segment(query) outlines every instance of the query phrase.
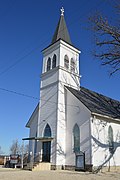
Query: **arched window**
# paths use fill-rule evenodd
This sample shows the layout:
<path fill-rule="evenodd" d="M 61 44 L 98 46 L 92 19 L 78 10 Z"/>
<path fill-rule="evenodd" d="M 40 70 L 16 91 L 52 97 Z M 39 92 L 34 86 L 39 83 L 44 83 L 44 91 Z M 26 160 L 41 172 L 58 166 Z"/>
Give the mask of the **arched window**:
<path fill-rule="evenodd" d="M 80 151 L 80 130 L 78 125 L 76 123 L 73 129 L 73 133 L 74 143 L 74 152 L 76 153 Z"/>
<path fill-rule="evenodd" d="M 51 137 L 51 129 L 49 125 L 47 124 L 44 131 L 44 137 Z"/>
<path fill-rule="evenodd" d="M 113 133 L 113 128 L 112 130 L 111 124 L 108 128 L 108 135 L 109 149 L 110 153 L 113 153 L 114 147 Z"/>
<path fill-rule="evenodd" d="M 51 58 L 49 57 L 47 61 L 47 70 L 48 72 L 51 68 Z"/>
<path fill-rule="evenodd" d="M 52 68 L 55 68 L 56 66 L 56 61 L 57 57 L 56 59 L 56 54 L 54 54 L 52 62 Z"/>
<path fill-rule="evenodd" d="M 73 58 L 71 58 L 71 72 L 75 72 L 75 62 Z"/>
<path fill-rule="evenodd" d="M 64 60 L 64 67 L 67 69 L 69 69 L 69 59 L 67 55 L 65 55 Z"/>

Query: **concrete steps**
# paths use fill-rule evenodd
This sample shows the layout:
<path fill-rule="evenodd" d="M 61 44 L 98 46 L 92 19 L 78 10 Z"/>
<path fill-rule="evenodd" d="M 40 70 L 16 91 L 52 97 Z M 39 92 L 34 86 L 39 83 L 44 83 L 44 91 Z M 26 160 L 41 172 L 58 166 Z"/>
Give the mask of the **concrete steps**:
<path fill-rule="evenodd" d="M 38 163 L 40 162 L 36 163 L 33 163 L 35 164 L 29 163 L 27 163 L 26 166 L 25 165 L 23 169 L 25 170 L 36 171 L 48 170 L 51 170 L 51 163 L 43 162 Z"/>
<path fill-rule="evenodd" d="M 47 170 L 51 170 L 51 163 L 43 162 L 42 162 L 38 164 L 33 167 L 32 171 L 36 171 Z"/>

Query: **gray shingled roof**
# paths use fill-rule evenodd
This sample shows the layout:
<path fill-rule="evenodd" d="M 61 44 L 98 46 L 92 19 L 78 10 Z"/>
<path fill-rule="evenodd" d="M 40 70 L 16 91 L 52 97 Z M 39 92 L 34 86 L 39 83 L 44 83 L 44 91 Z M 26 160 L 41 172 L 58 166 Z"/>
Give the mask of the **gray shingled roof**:
<path fill-rule="evenodd" d="M 63 15 L 61 15 L 61 16 L 58 23 L 57 27 L 53 36 L 52 41 L 51 43 L 55 43 L 58 39 L 61 39 L 68 43 L 72 45 L 68 30 L 66 24 L 65 20 Z"/>
<path fill-rule="evenodd" d="M 77 98 L 93 113 L 96 113 L 102 115 L 112 117 L 110 118 L 120 119 L 120 102 L 116 100 L 110 98 L 100 94 L 87 89 L 83 87 L 80 87 L 80 91 L 74 89 L 70 87 L 67 87 L 68 90 Z"/>

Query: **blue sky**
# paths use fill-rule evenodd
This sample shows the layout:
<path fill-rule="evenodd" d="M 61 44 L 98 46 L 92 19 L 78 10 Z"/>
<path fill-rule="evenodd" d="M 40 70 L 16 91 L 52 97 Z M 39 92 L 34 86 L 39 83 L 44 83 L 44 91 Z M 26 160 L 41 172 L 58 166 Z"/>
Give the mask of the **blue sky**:
<path fill-rule="evenodd" d="M 71 39 L 74 45 L 81 50 L 80 63 L 80 73 L 82 76 L 81 85 L 85 87 L 115 99 L 120 100 L 119 91 L 120 93 L 120 72 L 109 78 L 109 69 L 106 67 L 101 67 L 100 62 L 94 59 L 92 55 L 92 51 L 94 48 L 94 37 L 92 32 L 88 28 L 88 17 L 97 10 L 101 11 L 110 18 L 112 17 L 113 13 L 109 0 L 70 0 L 72 1 L 64 0 L 18 0 L 0 0 L 0 128 L 0 145 L 5 153 L 9 153 L 9 148 L 13 140 L 18 139 L 21 143 L 21 138 L 29 136 L 29 131 L 25 126 L 29 118 L 38 102 L 39 100 L 18 95 L 1 89 L 3 88 L 12 91 L 35 97 L 39 99 L 40 83 L 40 79 L 42 64 L 42 55 L 41 51 L 50 44 L 54 32 L 60 16 L 60 8 L 63 6 L 65 10 L 65 19 L 67 24 Z"/>

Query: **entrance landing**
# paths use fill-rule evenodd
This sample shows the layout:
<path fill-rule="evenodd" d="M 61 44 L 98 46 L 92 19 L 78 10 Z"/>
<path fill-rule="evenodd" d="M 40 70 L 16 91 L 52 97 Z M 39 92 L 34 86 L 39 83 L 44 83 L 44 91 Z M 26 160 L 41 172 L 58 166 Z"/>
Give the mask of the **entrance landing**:
<path fill-rule="evenodd" d="M 23 169 L 26 170 L 34 171 L 38 171 L 51 170 L 51 163 L 47 162 L 42 162 L 38 163 L 34 163 L 33 166 L 31 163 L 27 163 L 27 167 L 26 165 Z"/>

